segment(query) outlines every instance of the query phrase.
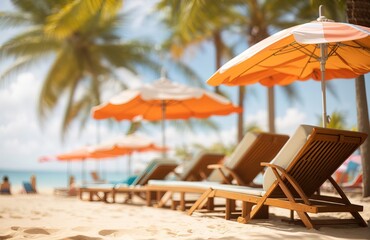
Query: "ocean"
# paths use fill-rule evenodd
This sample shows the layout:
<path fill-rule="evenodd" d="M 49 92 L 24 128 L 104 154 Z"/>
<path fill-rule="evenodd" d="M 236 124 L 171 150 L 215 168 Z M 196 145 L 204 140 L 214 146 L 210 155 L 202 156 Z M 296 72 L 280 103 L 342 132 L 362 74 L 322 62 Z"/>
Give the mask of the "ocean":
<path fill-rule="evenodd" d="M 37 188 L 48 188 L 66 187 L 68 184 L 68 175 L 66 171 L 45 171 L 23 170 L 6 170 L 0 169 L 0 182 L 4 176 L 8 176 L 10 182 L 12 186 L 17 188 L 21 187 L 24 181 L 30 181 L 30 176 L 35 175 L 36 176 Z M 119 172 L 100 172 L 99 175 L 102 179 L 109 181 L 122 181 L 127 177 L 127 173 Z M 93 182 L 89 172 L 86 172 L 83 178 L 81 171 L 77 171 L 69 173 L 75 177 L 77 185 L 81 185 L 83 181 L 84 178 L 86 182 Z"/>

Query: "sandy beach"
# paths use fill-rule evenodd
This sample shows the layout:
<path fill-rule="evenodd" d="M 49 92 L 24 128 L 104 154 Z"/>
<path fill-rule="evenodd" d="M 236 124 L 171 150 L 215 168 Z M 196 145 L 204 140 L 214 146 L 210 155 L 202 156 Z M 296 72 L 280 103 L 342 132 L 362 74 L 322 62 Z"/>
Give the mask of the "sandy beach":
<path fill-rule="evenodd" d="M 355 226 L 343 226 L 323 227 L 318 230 L 308 230 L 303 227 L 282 222 L 281 218 L 288 217 L 289 211 L 271 208 L 270 220 L 255 220 L 248 224 L 240 224 L 234 221 L 227 221 L 219 217 L 197 213 L 192 217 L 183 212 L 144 206 L 145 205 L 110 204 L 95 202 L 82 201 L 75 197 L 66 197 L 54 196 L 51 191 L 41 191 L 37 194 L 14 194 L 10 196 L 0 196 L 0 239 L 23 239 L 27 238 L 36 239 L 270 239 L 274 238 L 285 239 L 370 239 L 370 228 L 362 228 Z M 358 196 L 350 199 L 355 203 L 363 205 L 365 210 L 361 214 L 368 223 L 370 219 L 370 199 L 362 199 Z M 341 218 L 341 214 L 328 215 Z"/>

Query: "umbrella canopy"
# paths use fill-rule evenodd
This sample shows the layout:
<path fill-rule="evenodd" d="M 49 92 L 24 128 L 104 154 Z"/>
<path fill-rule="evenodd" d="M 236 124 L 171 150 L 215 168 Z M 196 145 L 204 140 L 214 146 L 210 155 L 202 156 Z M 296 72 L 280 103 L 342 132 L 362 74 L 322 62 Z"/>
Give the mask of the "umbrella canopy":
<path fill-rule="evenodd" d="M 99 155 L 117 155 L 115 156 L 122 155 L 129 155 L 128 164 L 129 176 L 131 173 L 131 154 L 134 152 L 158 151 L 165 151 L 167 150 L 156 145 L 153 140 L 145 136 L 136 134 L 129 134 L 131 135 L 121 136 L 109 141 L 104 142 L 98 145 L 94 146 L 94 154 Z"/>
<path fill-rule="evenodd" d="M 366 73 L 370 71 L 370 28 L 352 24 L 335 22 L 327 19 L 320 13 L 320 17 L 316 21 L 292 27 L 281 31 L 269 37 L 254 45 L 222 66 L 207 82 L 211 85 L 248 85 L 258 82 L 266 86 L 282 85 L 286 85 L 298 80 L 305 80 L 312 79 L 322 81 L 323 115 L 324 126 L 326 126 L 326 105 L 325 80 L 337 78 L 353 78 Z"/>
<path fill-rule="evenodd" d="M 165 147 L 165 134 L 164 119 L 187 119 L 192 117 L 197 118 L 206 118 L 215 115 L 225 115 L 236 112 L 242 112 L 241 108 L 234 106 L 228 99 L 216 94 L 200 88 L 195 88 L 172 82 L 163 77 L 151 84 L 146 84 L 136 89 L 126 90 L 113 97 L 107 102 L 93 108 L 92 111 L 93 118 L 100 119 L 113 118 L 117 120 L 132 120 L 137 117 L 147 120 L 162 120 L 162 146 Z"/>
<path fill-rule="evenodd" d="M 106 152 L 102 152 L 96 151 L 95 147 L 82 147 L 80 148 L 66 153 L 60 154 L 59 154 L 55 157 L 60 161 L 70 161 L 74 160 L 75 161 L 79 161 L 84 160 L 90 158 L 95 159 L 99 159 L 110 158 L 118 156 L 117 154 Z"/>
<path fill-rule="evenodd" d="M 85 160 L 89 158 L 97 160 L 116 157 L 120 155 L 116 155 L 118 154 L 107 152 L 100 152 L 96 151 L 94 147 L 89 146 L 85 146 L 71 151 L 66 153 L 56 155 L 56 159 L 60 161 L 65 161 L 68 163 L 67 168 L 67 176 L 69 176 L 70 169 L 70 165 L 69 167 L 71 161 L 80 161 L 82 162 L 82 166 L 81 171 L 82 181 L 85 182 L 85 168 L 84 164 Z"/>

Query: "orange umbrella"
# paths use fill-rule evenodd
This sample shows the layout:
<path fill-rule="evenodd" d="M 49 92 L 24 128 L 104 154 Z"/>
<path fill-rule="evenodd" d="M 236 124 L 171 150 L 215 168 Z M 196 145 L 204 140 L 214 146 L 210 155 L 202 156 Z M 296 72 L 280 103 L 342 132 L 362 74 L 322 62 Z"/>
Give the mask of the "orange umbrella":
<path fill-rule="evenodd" d="M 229 100 L 221 96 L 200 88 L 195 88 L 172 82 L 163 77 L 151 84 L 146 84 L 136 89 L 122 91 L 119 95 L 113 97 L 107 102 L 93 108 L 92 111 L 93 118 L 100 119 L 113 118 L 117 120 L 132 120 L 136 117 L 140 117 L 147 120 L 162 120 L 162 146 L 165 147 L 165 119 L 187 119 L 192 117 L 197 118 L 206 118 L 215 115 L 225 115 L 236 112 L 240 112 L 243 110 L 233 105 Z"/>
<path fill-rule="evenodd" d="M 117 138 L 110 141 L 104 142 L 98 145 L 94 146 L 94 155 L 101 155 L 110 154 L 118 156 L 119 155 L 129 155 L 128 164 L 129 175 L 131 175 L 131 154 L 134 152 L 157 151 L 165 152 L 167 149 L 158 146 L 149 138 L 145 136 L 136 134 L 129 134 L 129 135 L 117 137 Z"/>
<path fill-rule="evenodd" d="M 325 81 L 335 78 L 353 78 L 366 73 L 370 71 L 370 28 L 346 23 L 333 22 L 321 15 L 321 6 L 320 9 L 320 16 L 316 21 L 292 27 L 281 31 L 259 42 L 231 60 L 219 69 L 207 82 L 211 85 L 218 85 L 222 84 L 231 85 L 247 85 L 259 82 L 266 86 L 281 85 L 286 85 L 298 80 L 305 80 L 312 79 L 321 81 L 322 88 L 323 120 L 324 126 L 326 126 L 326 104 Z"/>
<path fill-rule="evenodd" d="M 111 158 L 119 156 L 119 155 L 113 153 L 105 152 L 100 152 L 96 151 L 94 147 L 88 146 L 84 147 L 82 147 L 66 153 L 56 155 L 56 159 L 60 161 L 67 161 L 68 165 L 67 166 L 67 176 L 69 176 L 70 168 L 69 163 L 70 165 L 70 161 L 82 161 L 82 170 L 81 168 L 82 174 L 82 181 L 85 182 L 85 177 L 84 164 L 85 160 L 89 158 L 96 159 L 102 159 Z"/>

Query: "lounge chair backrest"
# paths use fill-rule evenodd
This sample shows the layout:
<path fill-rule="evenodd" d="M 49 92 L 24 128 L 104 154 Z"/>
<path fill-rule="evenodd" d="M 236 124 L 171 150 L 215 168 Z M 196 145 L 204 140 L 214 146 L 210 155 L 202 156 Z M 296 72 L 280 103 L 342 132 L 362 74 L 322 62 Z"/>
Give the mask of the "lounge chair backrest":
<path fill-rule="evenodd" d="M 23 182 L 23 186 L 26 193 L 36 193 L 36 192 L 33 188 L 30 182 Z"/>
<path fill-rule="evenodd" d="M 253 182 L 257 175 L 262 172 L 264 168 L 261 164 L 261 162 L 270 162 L 276 155 L 281 149 L 289 139 L 288 135 L 275 134 L 267 133 L 259 133 L 257 137 L 253 143 L 247 151 L 245 151 L 241 158 L 234 166 L 233 170 L 236 174 L 245 184 L 249 184 Z"/>
<path fill-rule="evenodd" d="M 174 161 L 172 160 L 154 159 L 156 160 L 152 160 L 147 166 L 146 169 L 142 172 L 140 176 L 139 175 L 131 185 L 145 185 L 150 180 L 162 180 L 179 165 Z"/>
<path fill-rule="evenodd" d="M 300 125 L 295 132 L 281 149 L 271 162 L 273 164 L 277 165 L 286 169 L 293 160 L 294 158 L 304 145 L 307 141 L 308 137 L 312 132 L 314 126 L 306 125 Z M 266 192 L 274 182 L 276 178 L 274 174 L 270 168 L 267 168 L 264 174 L 263 179 L 263 187 Z"/>
<path fill-rule="evenodd" d="M 291 177 L 292 176 L 296 183 L 308 197 L 312 196 L 319 188 L 340 166 L 365 140 L 368 134 L 357 132 L 308 126 L 303 126 L 307 130 L 312 129 L 311 134 L 307 134 L 306 141 L 298 150 L 298 153 L 294 154 L 293 158 L 288 166 L 283 166 Z M 294 195 L 298 196 L 292 185 L 285 181 L 285 184 Z M 279 195 L 281 191 L 281 188 L 276 188 L 272 195 Z"/>
<path fill-rule="evenodd" d="M 224 154 L 220 154 L 201 151 L 197 154 L 193 158 L 189 163 L 184 166 L 184 170 L 180 177 L 180 180 L 187 181 L 199 181 L 204 180 L 204 177 L 208 177 L 212 171 L 213 170 L 206 167 L 211 164 L 216 164 L 220 162 L 224 157 L 225 156 Z"/>
<path fill-rule="evenodd" d="M 144 178 L 147 173 L 151 171 L 152 168 L 156 165 L 158 161 L 161 161 L 158 159 L 154 159 L 152 160 L 146 165 L 145 169 L 140 172 L 140 173 L 132 183 L 131 185 L 136 185 Z"/>
<path fill-rule="evenodd" d="M 258 133 L 251 132 L 247 132 L 242 139 L 233 152 L 231 156 L 225 159 L 224 165 L 229 168 L 234 169 L 235 165 L 242 159 L 246 151 L 251 147 L 253 143 L 256 139 L 258 135 Z M 210 175 L 208 178 L 208 181 L 217 182 L 222 182 L 223 180 L 218 170 L 214 170 Z"/>

